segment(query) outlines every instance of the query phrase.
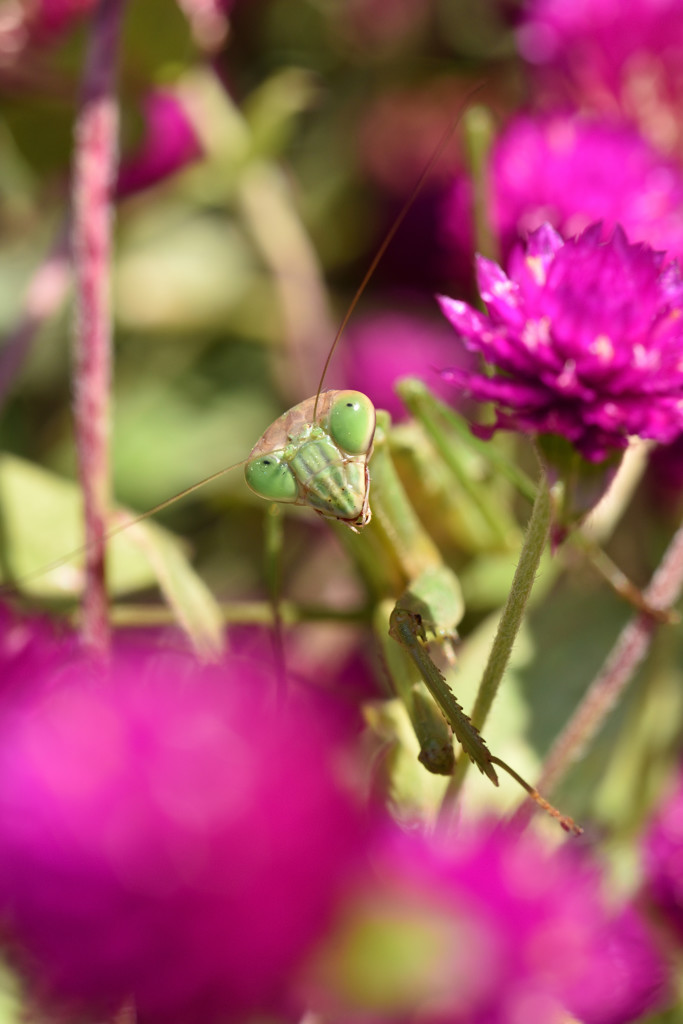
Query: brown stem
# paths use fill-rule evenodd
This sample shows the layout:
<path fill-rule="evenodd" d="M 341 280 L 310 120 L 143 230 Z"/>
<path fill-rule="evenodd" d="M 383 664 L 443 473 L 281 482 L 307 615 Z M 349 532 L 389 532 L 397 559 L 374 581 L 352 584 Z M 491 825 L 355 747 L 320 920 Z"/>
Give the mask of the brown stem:
<path fill-rule="evenodd" d="M 111 334 L 109 270 L 111 249 L 112 193 L 118 157 L 118 107 L 116 97 L 117 54 L 124 0 L 99 0 L 93 19 L 79 111 L 76 120 L 73 177 L 73 250 L 76 308 L 74 340 L 74 416 L 80 480 L 84 498 L 86 550 L 85 591 L 83 601 L 83 642 L 99 654 L 105 654 L 110 643 L 105 573 L 105 539 L 110 486 L 109 445 L 109 400 L 111 381 Z"/>
<path fill-rule="evenodd" d="M 660 624 L 658 619 L 642 611 L 626 625 L 619 636 L 602 669 L 591 685 L 574 714 L 551 748 L 536 788 L 546 793 L 554 789 L 573 763 L 579 759 L 601 728 L 647 653 L 654 633 Z M 677 601 L 683 588 L 683 526 L 674 536 L 660 565 L 643 594 L 646 604 L 660 613 L 669 609 Z M 527 819 L 531 813 L 528 804 L 517 813 L 517 820 Z"/>

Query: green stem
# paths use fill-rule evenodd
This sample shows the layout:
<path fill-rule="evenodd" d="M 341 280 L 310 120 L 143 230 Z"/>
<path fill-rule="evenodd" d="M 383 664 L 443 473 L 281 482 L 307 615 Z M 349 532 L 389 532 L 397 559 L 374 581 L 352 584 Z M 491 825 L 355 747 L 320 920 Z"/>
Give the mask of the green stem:
<path fill-rule="evenodd" d="M 496 133 L 494 118 L 490 111 L 480 103 L 469 108 L 464 117 L 464 134 L 469 168 L 474 189 L 474 200 L 473 204 L 475 228 L 475 239 L 477 251 L 490 259 L 499 260 L 498 244 L 491 227 L 488 213 L 490 206 L 487 190 L 487 167 L 489 152 Z"/>
<path fill-rule="evenodd" d="M 520 494 L 531 502 L 535 500 L 537 490 L 535 482 L 522 470 L 517 467 L 503 452 L 489 441 L 482 440 L 473 434 L 467 421 L 451 408 L 437 399 L 420 379 L 408 377 L 398 382 L 396 388 L 398 393 L 406 405 L 417 415 L 416 408 L 427 409 L 446 423 L 457 437 L 471 450 L 478 454 L 484 462 L 512 484 Z"/>
<path fill-rule="evenodd" d="M 299 604 L 285 600 L 280 602 L 280 613 L 283 624 L 287 626 L 303 622 L 332 622 L 353 625 L 366 625 L 370 621 L 371 611 L 364 606 L 347 610 L 342 610 Z M 111 620 L 116 627 L 144 627 L 172 624 L 176 622 L 176 618 L 172 610 L 164 605 L 126 604 L 118 604 L 111 607 Z M 251 624 L 273 626 L 273 609 L 270 601 L 243 601 L 219 604 L 223 620 L 227 624 Z"/>
<path fill-rule="evenodd" d="M 426 387 L 412 378 L 399 381 L 396 388 L 399 395 L 411 413 L 420 423 L 444 462 L 488 526 L 496 541 L 506 546 L 510 540 L 512 531 L 501 515 L 500 502 L 484 490 L 466 465 L 457 447 L 445 433 L 439 421 L 439 414 L 438 404 Z"/>
<path fill-rule="evenodd" d="M 471 716 L 472 725 L 478 730 L 482 730 L 509 661 L 515 639 L 519 630 L 549 533 L 551 517 L 551 503 L 547 478 L 543 472 L 527 529 L 519 561 L 513 579 L 512 586 L 502 613 L 487 664 L 485 668 Z M 468 766 L 467 759 L 461 758 L 458 763 L 450 789 L 449 799 L 461 788 Z"/>

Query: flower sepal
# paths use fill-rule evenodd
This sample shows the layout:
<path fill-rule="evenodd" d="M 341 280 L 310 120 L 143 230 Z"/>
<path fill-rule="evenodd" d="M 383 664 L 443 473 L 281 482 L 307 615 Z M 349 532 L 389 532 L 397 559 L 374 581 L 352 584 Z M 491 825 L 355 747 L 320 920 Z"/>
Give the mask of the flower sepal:
<path fill-rule="evenodd" d="M 607 458 L 599 462 L 588 461 L 565 437 L 553 434 L 540 434 L 536 439 L 538 454 L 551 486 L 552 512 L 551 537 L 553 548 L 559 546 L 573 529 L 580 525 L 607 492 L 621 464 L 624 451 L 615 451 Z"/>

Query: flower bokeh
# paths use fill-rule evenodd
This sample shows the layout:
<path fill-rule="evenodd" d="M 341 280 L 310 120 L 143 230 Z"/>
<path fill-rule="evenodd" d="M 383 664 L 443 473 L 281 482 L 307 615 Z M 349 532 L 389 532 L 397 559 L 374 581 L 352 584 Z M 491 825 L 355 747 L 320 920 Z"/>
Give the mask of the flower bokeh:
<path fill-rule="evenodd" d="M 416 376 L 428 383 L 435 393 L 444 397 L 452 398 L 452 389 L 440 379 L 439 372 L 444 363 L 453 358 L 452 332 L 439 321 L 433 322 L 414 312 L 377 312 L 366 317 L 349 327 L 341 360 L 344 386 L 361 390 L 368 395 L 376 407 L 387 410 L 395 421 L 406 418 L 406 411 L 394 390 L 396 381 L 407 376 Z M 472 358 L 464 351 L 461 362 L 464 368 L 472 364 Z"/>
<path fill-rule="evenodd" d="M 680 151 L 681 135 L 678 111 L 683 93 L 683 10 L 678 0 L 633 0 L 627 6 L 616 0 L 582 0 L 569 4 L 561 0 L 528 0 L 517 33 L 519 51 L 532 67 L 536 93 L 542 103 L 551 107 L 561 104 L 604 113 L 610 116 L 621 114 L 637 123 L 642 133 L 664 152 Z"/>
<path fill-rule="evenodd" d="M 329 717 L 308 702 L 291 701 L 286 709 L 276 710 L 266 681 L 252 662 L 232 658 L 217 668 L 200 667 L 191 657 L 137 648 L 118 653 L 107 671 L 76 655 L 26 679 L 23 689 L 3 694 L 0 710 L 0 887 L 3 935 L 11 959 L 24 976 L 30 999 L 47 1010 L 95 1020 L 113 1014 L 132 999 L 140 1022 L 228 1021 L 282 1008 L 287 979 L 304 953 L 320 938 L 349 872 L 362 854 L 362 820 L 344 776 L 344 760 Z"/>
<path fill-rule="evenodd" d="M 124 158 L 119 171 L 116 191 L 119 197 L 125 197 L 156 184 L 202 157 L 203 151 L 198 136 L 180 99 L 169 89 L 156 89 L 146 95 L 143 102 L 144 137 L 138 149 Z"/>
<path fill-rule="evenodd" d="M 26 45 L 35 44 L 42 46 L 54 44 L 67 32 L 92 12 L 96 4 L 96 0 L 18 0 L 18 2 L 3 5 L 7 9 L 2 11 L 2 27 L 0 34 L 4 45 L 6 33 L 13 29 L 17 50 Z"/>
<path fill-rule="evenodd" d="M 479 401 L 494 402 L 497 421 L 485 434 L 500 427 L 540 435 L 558 435 L 569 441 L 588 460 L 596 463 L 625 448 L 632 436 L 670 443 L 683 429 L 683 286 L 677 264 L 643 244 L 631 245 L 619 226 L 606 242 L 598 223 L 573 240 L 564 241 L 548 224 L 531 234 L 525 251 L 518 249 L 511 256 L 509 277 L 498 265 L 479 256 L 477 263 L 479 290 L 488 312 L 485 316 L 462 301 L 441 298 L 442 310 L 467 347 L 480 354 L 495 371 L 492 377 L 455 368 L 445 371 L 445 377 Z"/>
<path fill-rule="evenodd" d="M 519 237 L 524 238 L 547 221 L 565 238 L 579 234 L 592 223 L 602 221 L 603 238 L 608 238 L 619 223 L 631 242 L 644 242 L 675 257 L 683 254 L 683 174 L 677 163 L 663 158 L 630 125 L 603 119 L 589 119 L 566 113 L 543 116 L 522 113 L 511 119 L 492 147 L 489 169 L 489 217 L 506 257 Z"/>
<path fill-rule="evenodd" d="M 309 980 L 327 1019 L 393 1022 L 412 1020 L 458 1024 L 503 1024 L 519 1020 L 558 1024 L 571 1012 L 588 1024 L 624 1024 L 667 1000 L 668 968 L 647 925 L 630 905 L 611 908 L 602 892 L 600 872 L 574 848 L 552 849 L 535 836 L 487 824 L 460 827 L 456 842 L 439 837 L 426 838 L 388 829 L 373 853 L 373 883 L 346 904 L 344 923 L 310 968 Z"/>
<path fill-rule="evenodd" d="M 643 854 L 647 894 L 678 935 L 683 941 L 683 780 L 679 774 L 674 790 L 666 798 L 656 812 L 648 827 L 643 840 Z"/>

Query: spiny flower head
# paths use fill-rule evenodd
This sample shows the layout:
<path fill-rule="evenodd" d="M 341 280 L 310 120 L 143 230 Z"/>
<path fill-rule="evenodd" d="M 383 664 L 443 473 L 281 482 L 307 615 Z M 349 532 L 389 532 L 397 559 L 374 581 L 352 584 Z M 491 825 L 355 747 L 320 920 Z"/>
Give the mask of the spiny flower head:
<path fill-rule="evenodd" d="M 683 254 L 683 175 L 678 165 L 660 156 L 632 126 L 607 119 L 588 119 L 572 114 L 537 115 L 523 114 L 512 118 L 492 148 L 489 169 L 490 217 L 506 254 L 515 242 L 548 221 L 565 238 L 578 234 L 600 219 L 605 240 L 619 222 L 632 242 L 643 242 L 677 256 Z"/>
<path fill-rule="evenodd" d="M 297 701 L 277 710 L 262 673 L 249 661 L 233 658 L 209 669 L 187 657 L 134 648 L 117 654 L 107 670 L 79 657 L 57 660 L 0 697 L 0 920 L 5 952 L 24 976 L 28 997 L 47 1015 L 90 1020 L 107 1019 L 132 1002 L 140 1024 L 174 1024 L 188 1020 L 225 1023 L 281 1008 L 289 974 L 324 930 L 347 873 L 362 851 L 362 824 L 346 783 L 341 746 L 324 710 Z"/>
<path fill-rule="evenodd" d="M 496 422 L 485 434 L 502 427 L 538 435 L 558 435 L 569 441 L 589 462 L 600 462 L 627 446 L 633 436 L 667 443 L 683 431 L 683 289 L 678 266 L 644 244 L 631 245 L 619 226 L 606 242 L 599 223 L 567 242 L 547 224 L 531 234 L 525 250 L 517 249 L 511 257 L 508 275 L 494 262 L 478 256 L 477 271 L 479 290 L 488 312 L 484 315 L 463 302 L 447 298 L 439 300 L 444 313 L 468 348 L 481 354 L 494 371 L 491 376 L 454 369 L 445 371 L 445 376 L 478 400 L 495 403 Z"/>

